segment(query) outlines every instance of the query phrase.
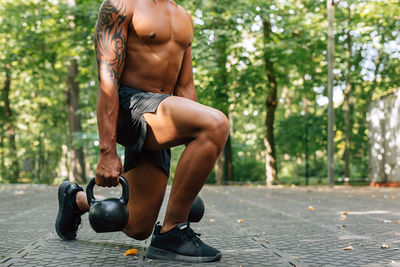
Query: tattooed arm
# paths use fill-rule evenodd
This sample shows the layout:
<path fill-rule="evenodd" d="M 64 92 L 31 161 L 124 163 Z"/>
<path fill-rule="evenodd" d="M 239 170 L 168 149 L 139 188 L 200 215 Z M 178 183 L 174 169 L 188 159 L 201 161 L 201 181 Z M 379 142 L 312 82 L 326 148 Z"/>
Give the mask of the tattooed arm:
<path fill-rule="evenodd" d="M 97 119 L 100 141 L 100 151 L 99 160 L 96 171 L 96 184 L 103 186 L 116 186 L 118 183 L 118 175 L 123 172 L 121 162 L 116 152 L 116 128 L 119 105 L 118 91 L 119 87 L 119 79 L 123 70 L 125 60 L 128 26 L 132 16 L 132 12 L 126 7 L 126 0 L 105 0 L 100 8 L 98 19 L 95 29 L 94 43 L 95 47 L 98 69 L 98 77 L 99 81 L 97 105 Z"/>

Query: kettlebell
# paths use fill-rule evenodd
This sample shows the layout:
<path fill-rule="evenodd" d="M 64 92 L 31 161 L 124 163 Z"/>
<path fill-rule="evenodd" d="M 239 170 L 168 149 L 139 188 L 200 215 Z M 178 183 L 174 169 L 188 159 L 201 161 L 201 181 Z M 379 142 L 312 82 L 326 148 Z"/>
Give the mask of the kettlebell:
<path fill-rule="evenodd" d="M 101 200 L 96 200 L 93 194 L 93 190 L 95 183 L 95 178 L 92 178 L 89 182 L 86 189 L 87 199 L 90 206 L 89 213 L 89 221 L 92 228 L 98 233 L 103 232 L 107 232 L 122 231 L 128 222 L 129 216 L 129 212 L 127 206 L 129 198 L 129 189 L 127 181 L 121 175 L 118 180 L 122 187 L 122 194 L 120 198 L 112 198 Z"/>
<path fill-rule="evenodd" d="M 192 206 L 189 212 L 188 218 L 188 222 L 199 222 L 202 218 L 203 217 L 205 208 L 203 200 L 198 196 L 197 195 L 193 202 Z"/>

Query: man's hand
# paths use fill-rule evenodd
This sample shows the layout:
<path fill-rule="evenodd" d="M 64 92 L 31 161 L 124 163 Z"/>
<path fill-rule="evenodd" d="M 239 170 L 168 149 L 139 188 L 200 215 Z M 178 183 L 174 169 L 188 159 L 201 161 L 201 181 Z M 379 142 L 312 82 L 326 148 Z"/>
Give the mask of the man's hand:
<path fill-rule="evenodd" d="M 100 155 L 96 170 L 96 175 L 95 182 L 96 180 L 96 185 L 101 186 L 105 186 L 110 187 L 117 186 L 119 182 L 119 176 L 124 175 L 122 165 L 120 159 L 116 153 L 109 154 L 100 154 Z"/>

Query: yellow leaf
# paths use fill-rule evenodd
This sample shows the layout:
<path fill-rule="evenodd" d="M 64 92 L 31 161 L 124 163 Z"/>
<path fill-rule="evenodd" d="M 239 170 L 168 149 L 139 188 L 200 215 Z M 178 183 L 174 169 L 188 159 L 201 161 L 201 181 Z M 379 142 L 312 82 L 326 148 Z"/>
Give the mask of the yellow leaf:
<path fill-rule="evenodd" d="M 238 223 L 242 223 L 245 222 L 241 219 L 237 220 Z"/>
<path fill-rule="evenodd" d="M 348 215 L 349 211 L 350 210 L 345 210 L 347 211 L 342 211 L 341 214 L 344 215 Z"/>
<path fill-rule="evenodd" d="M 308 210 L 313 211 L 315 208 L 311 206 L 310 207 L 309 205 Z"/>
<path fill-rule="evenodd" d="M 135 255 L 139 253 L 138 249 L 133 248 L 128 250 L 124 253 L 124 256 L 131 255 Z"/>
<path fill-rule="evenodd" d="M 391 247 L 387 244 L 383 244 L 382 243 L 381 248 L 386 249 L 386 248 L 390 248 Z"/>
<path fill-rule="evenodd" d="M 350 245 L 344 248 L 341 249 L 344 251 L 349 250 L 353 250 L 353 247 Z"/>

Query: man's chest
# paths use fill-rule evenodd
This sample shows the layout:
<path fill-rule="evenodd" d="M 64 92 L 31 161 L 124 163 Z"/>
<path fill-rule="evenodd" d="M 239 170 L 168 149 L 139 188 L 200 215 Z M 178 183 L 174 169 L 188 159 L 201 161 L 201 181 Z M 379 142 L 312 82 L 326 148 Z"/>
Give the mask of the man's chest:
<path fill-rule="evenodd" d="M 131 26 L 140 40 L 146 43 L 153 44 L 160 44 L 172 41 L 185 48 L 189 46 L 192 40 L 193 34 L 193 28 L 190 19 L 187 14 L 183 9 L 172 2 L 155 4 L 152 0 L 145 1 L 139 1 L 135 8 Z"/>

